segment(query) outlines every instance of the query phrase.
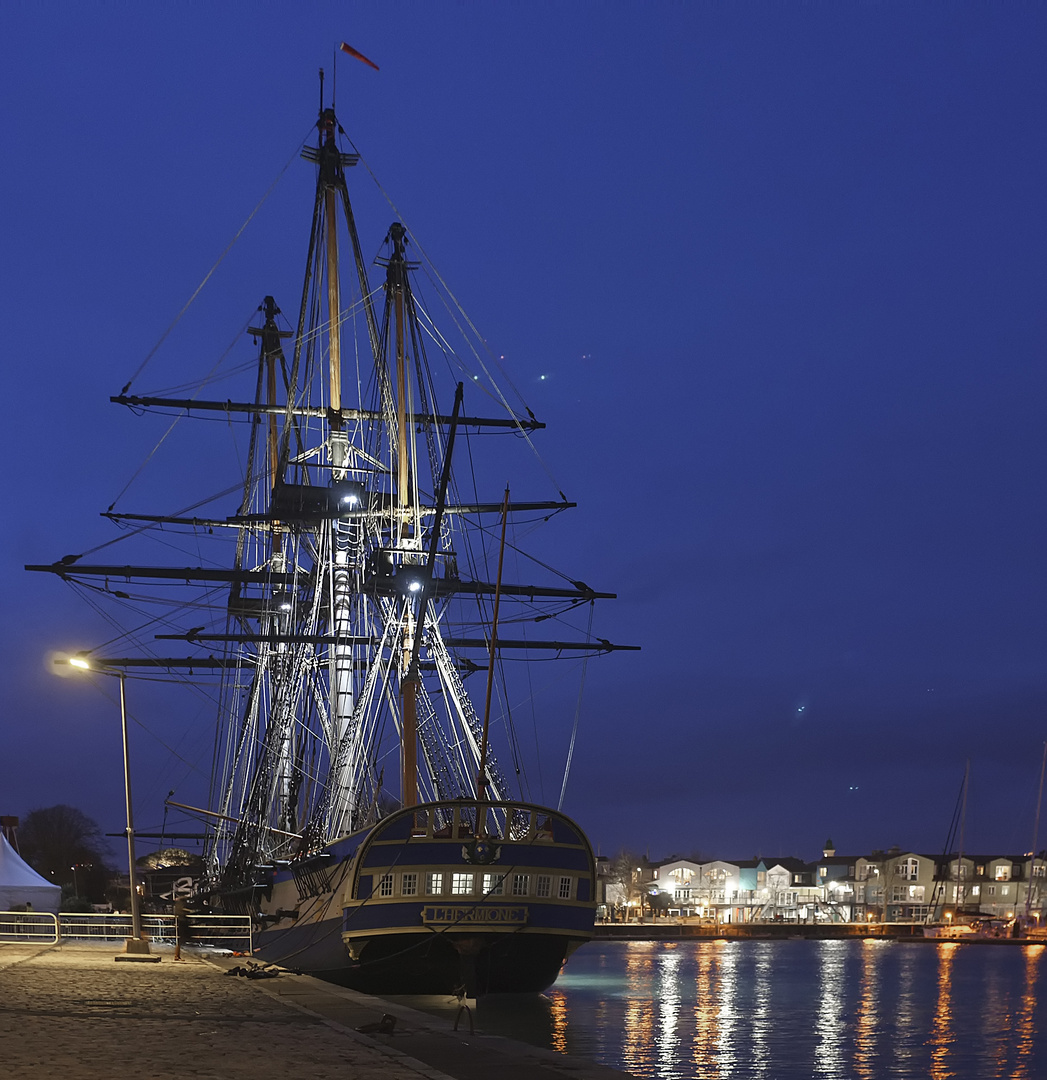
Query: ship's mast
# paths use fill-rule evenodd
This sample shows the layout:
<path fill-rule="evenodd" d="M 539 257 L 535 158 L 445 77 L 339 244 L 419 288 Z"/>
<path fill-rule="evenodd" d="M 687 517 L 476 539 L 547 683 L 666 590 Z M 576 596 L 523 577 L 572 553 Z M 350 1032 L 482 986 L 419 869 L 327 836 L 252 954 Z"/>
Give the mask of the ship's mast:
<path fill-rule="evenodd" d="M 358 661 L 355 628 L 362 569 L 360 564 L 365 541 L 363 520 L 343 512 L 364 513 L 368 494 L 363 484 L 349 480 L 352 469 L 348 433 L 342 409 L 342 306 L 339 252 L 339 215 L 344 216 L 352 247 L 369 340 L 377 362 L 377 333 L 367 277 L 345 181 L 344 167 L 356 163 L 357 155 L 340 153 L 336 140 L 340 128 L 333 108 L 324 108 L 322 71 L 318 145 L 314 158 L 319 166 L 316 211 L 324 216 L 322 229 L 314 227 L 314 241 L 323 251 L 316 265 L 326 267 L 327 380 L 328 398 L 327 452 L 330 469 L 328 484 L 337 512 L 321 527 L 320 558 L 328 567 L 316 584 L 325 594 L 321 605 L 329 609 L 329 626 L 334 639 L 328 654 L 329 709 L 327 740 L 331 748 L 341 747 L 349 732 L 357 703 L 356 669 Z M 359 777 L 351 768 L 342 775 L 332 775 L 331 816 L 323 828 L 325 832 L 336 819 L 352 825 L 359 794 Z M 309 331 L 303 321 L 299 331 L 299 348 L 303 348 Z M 307 297 L 304 293 L 302 311 L 307 310 Z"/>
<path fill-rule="evenodd" d="M 329 346 L 329 403 L 332 417 L 339 418 L 341 407 L 341 309 L 338 255 L 337 208 L 339 191 L 344 182 L 337 167 L 339 160 L 335 137 L 337 123 L 333 108 L 323 110 L 320 120 L 323 164 L 321 181 L 324 185 L 326 255 L 327 259 L 327 295 Z M 332 477 L 335 481 L 344 479 L 347 450 L 347 441 L 344 429 L 339 421 L 335 420 L 329 434 L 329 450 L 332 467 Z"/>
<path fill-rule="evenodd" d="M 405 375 L 406 362 L 405 357 L 404 325 L 405 283 L 406 265 L 404 240 L 405 232 L 403 225 L 397 222 L 392 225 L 389 234 L 394 250 L 388 266 L 388 282 L 394 306 L 397 432 L 397 478 L 398 500 L 401 515 L 400 536 L 404 538 L 410 535 L 409 514 L 410 497 L 409 484 L 409 462 L 407 438 L 407 391 Z"/>
<path fill-rule="evenodd" d="M 395 442 L 398 519 L 396 525 L 396 548 L 403 548 L 420 540 L 411 520 L 410 463 L 408 439 L 405 337 L 405 295 L 406 289 L 405 228 L 397 221 L 389 230 L 392 252 L 387 265 L 387 299 L 393 308 L 396 398 Z M 419 604 L 417 621 L 412 603 L 408 602 L 403 605 L 403 631 L 401 645 L 401 798 L 404 807 L 417 804 L 417 664 L 411 662 L 418 650 L 425 615 L 424 602 Z"/>
<path fill-rule="evenodd" d="M 490 638 L 488 672 L 477 785 L 477 836 L 482 839 L 486 828 L 486 816 L 487 762 L 490 722 L 490 715 L 497 649 L 497 635 L 506 534 L 510 496 L 508 485 L 505 490 L 502 506 L 502 516 L 494 606 L 490 631 Z"/>

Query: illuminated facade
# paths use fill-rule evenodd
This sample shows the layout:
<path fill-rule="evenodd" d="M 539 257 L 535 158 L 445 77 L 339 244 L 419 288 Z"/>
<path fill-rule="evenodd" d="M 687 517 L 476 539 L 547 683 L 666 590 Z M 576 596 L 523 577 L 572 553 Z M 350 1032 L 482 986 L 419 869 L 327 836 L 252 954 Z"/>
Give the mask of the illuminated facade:
<path fill-rule="evenodd" d="M 646 867 L 640 886 L 648 896 L 650 910 L 671 916 L 725 923 L 764 922 L 920 922 L 944 918 L 956 911 L 1005 919 L 1028 915 L 1033 921 L 1043 921 L 1047 879 L 1047 856 L 1018 855 L 943 857 L 894 848 L 862 855 L 838 855 L 828 840 L 819 859 L 811 863 L 792 857 L 732 861 L 712 860 L 705 862 L 674 858 Z M 634 915 L 644 906 L 633 901 Z M 608 889 L 608 905 L 614 904 Z"/>

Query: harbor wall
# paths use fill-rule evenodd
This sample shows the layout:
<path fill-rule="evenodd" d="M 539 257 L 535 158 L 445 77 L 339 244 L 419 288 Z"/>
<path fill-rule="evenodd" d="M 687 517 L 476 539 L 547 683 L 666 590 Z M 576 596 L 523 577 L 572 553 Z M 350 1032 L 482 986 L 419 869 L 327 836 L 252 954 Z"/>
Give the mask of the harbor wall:
<path fill-rule="evenodd" d="M 877 938 L 890 939 L 923 937 L 923 923 L 823 923 L 816 924 L 775 923 L 706 924 L 657 920 L 645 923 L 598 923 L 594 929 L 594 939 L 652 941 L 684 939 L 750 939 L 779 940 L 800 938 L 825 940 L 859 938 Z"/>

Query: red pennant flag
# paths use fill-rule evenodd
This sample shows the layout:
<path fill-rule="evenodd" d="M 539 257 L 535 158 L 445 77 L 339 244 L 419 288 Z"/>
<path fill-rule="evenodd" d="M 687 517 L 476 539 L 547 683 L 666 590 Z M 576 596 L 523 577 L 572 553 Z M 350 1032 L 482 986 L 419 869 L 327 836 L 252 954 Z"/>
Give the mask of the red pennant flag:
<path fill-rule="evenodd" d="M 377 71 L 381 69 L 376 64 L 364 55 L 343 41 L 340 46 L 341 50 L 365 63 Z"/>

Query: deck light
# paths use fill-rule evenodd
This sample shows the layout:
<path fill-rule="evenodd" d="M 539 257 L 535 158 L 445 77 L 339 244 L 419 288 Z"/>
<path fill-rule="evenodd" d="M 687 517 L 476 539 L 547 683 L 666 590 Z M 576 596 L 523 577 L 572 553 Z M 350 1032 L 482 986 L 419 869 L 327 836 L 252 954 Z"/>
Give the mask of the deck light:
<path fill-rule="evenodd" d="M 414 595 L 420 592 L 426 583 L 427 579 L 427 570 L 425 566 L 407 564 L 397 567 L 394 576 L 394 580 L 399 590 L 405 594 Z"/>
<path fill-rule="evenodd" d="M 359 481 L 345 480 L 333 482 L 331 490 L 333 499 L 337 506 L 339 513 L 360 508 L 364 505 L 366 492 L 365 485 Z"/>

